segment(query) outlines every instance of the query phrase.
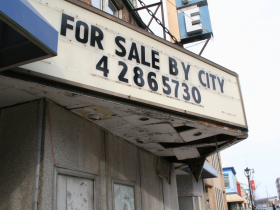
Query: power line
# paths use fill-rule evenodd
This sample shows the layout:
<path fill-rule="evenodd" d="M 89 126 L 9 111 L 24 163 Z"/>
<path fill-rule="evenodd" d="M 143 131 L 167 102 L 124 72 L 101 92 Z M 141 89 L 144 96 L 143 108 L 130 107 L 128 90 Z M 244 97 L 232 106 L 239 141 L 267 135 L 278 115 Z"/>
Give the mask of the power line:
<path fill-rule="evenodd" d="M 184 47 L 185 49 L 198 45 L 206 42 L 208 40 L 204 40 L 206 41 L 203 41 L 199 43 L 197 43 L 193 45 L 186 47 Z"/>

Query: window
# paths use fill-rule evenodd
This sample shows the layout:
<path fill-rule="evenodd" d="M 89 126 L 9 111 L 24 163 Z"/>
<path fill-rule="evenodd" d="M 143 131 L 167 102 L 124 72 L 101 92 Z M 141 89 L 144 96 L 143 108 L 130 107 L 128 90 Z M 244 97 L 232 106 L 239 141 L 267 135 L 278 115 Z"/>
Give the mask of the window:
<path fill-rule="evenodd" d="M 97 8 L 100 9 L 102 9 L 101 6 L 102 5 L 101 2 L 103 0 L 91 0 L 92 5 Z"/>
<path fill-rule="evenodd" d="M 191 210 L 202 210 L 202 198 L 199 196 L 186 196 L 182 197 L 179 197 L 179 209 L 182 210 L 186 210 L 184 209 Z"/>
<path fill-rule="evenodd" d="M 229 175 L 224 175 L 224 179 L 225 187 L 226 188 L 230 187 L 229 179 Z"/>
<path fill-rule="evenodd" d="M 114 210 L 135 210 L 134 195 L 134 187 L 132 186 L 122 184 L 114 183 Z"/>
<path fill-rule="evenodd" d="M 95 182 L 96 176 L 89 174 L 84 173 L 71 170 L 65 169 L 56 168 L 55 183 L 54 195 L 55 195 L 54 205 L 53 209 L 60 210 L 71 209 L 88 210 L 92 210 L 96 209 L 96 200 L 94 199 L 96 194 L 95 192 L 96 184 Z"/>
<path fill-rule="evenodd" d="M 89 0 L 89 2 L 91 1 L 92 6 L 97 7 L 95 8 L 101 9 L 107 12 L 112 15 L 116 16 L 117 17 L 119 16 L 119 12 L 115 5 L 114 4 L 111 0 Z M 105 8 L 103 8 L 103 6 L 105 3 Z M 83 1 L 88 1 L 86 0 L 85 0 Z M 107 3 L 107 7 L 106 5 Z"/>
<path fill-rule="evenodd" d="M 117 16 L 118 16 L 118 11 L 116 7 L 114 5 L 110 0 L 108 0 L 108 11 L 107 12 L 112 15 Z"/>

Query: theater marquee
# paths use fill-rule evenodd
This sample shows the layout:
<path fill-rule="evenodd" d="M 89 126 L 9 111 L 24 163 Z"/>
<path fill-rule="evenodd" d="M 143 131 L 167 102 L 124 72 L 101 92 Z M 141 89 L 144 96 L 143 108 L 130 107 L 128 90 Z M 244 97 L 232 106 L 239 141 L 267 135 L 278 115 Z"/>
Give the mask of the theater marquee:
<path fill-rule="evenodd" d="M 237 74 L 175 46 L 146 33 L 142 33 L 124 24 L 118 23 L 111 19 L 84 9 L 65 1 L 50 0 L 46 2 L 34 0 L 28 1 L 40 12 L 53 27 L 60 32 L 58 47 L 58 56 L 23 66 L 22 67 L 62 81 L 67 83 L 105 93 L 181 112 L 200 116 L 243 127 L 247 127 L 240 88 Z"/>

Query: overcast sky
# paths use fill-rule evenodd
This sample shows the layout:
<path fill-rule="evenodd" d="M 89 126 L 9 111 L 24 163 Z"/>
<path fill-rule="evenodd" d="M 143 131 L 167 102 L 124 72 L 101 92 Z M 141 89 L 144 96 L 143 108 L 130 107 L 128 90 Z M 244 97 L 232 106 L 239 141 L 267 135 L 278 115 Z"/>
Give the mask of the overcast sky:
<path fill-rule="evenodd" d="M 280 55 L 279 51 L 280 45 L 280 0 L 268 0 L 264 1 L 256 0 L 235 1 L 223 0 L 208 0 L 211 20 L 214 37 L 214 42 L 210 41 L 203 53 L 202 56 L 231 70 L 239 74 L 249 129 L 249 137 L 244 141 L 221 152 L 223 167 L 234 167 L 237 173 L 237 177 L 239 181 L 246 184 L 247 180 L 244 174 L 244 170 L 247 166 L 256 170 L 254 175 L 256 184 L 259 184 L 257 191 L 259 198 L 263 198 L 267 196 L 266 191 L 267 186 L 268 196 L 277 196 L 275 181 L 277 177 L 280 177 L 280 118 Z M 204 44 L 201 44 L 188 49 L 198 54 Z M 153 24 L 153 30 L 160 31 L 155 22 Z M 145 0 L 146 4 L 158 1 L 155 0 Z"/>

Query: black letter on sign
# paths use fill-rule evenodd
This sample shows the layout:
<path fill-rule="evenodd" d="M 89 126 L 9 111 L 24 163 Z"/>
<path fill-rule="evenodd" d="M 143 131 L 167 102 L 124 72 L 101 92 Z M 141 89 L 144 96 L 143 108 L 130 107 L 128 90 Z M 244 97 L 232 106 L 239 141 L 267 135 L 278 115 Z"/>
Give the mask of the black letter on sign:
<path fill-rule="evenodd" d="M 199 80 L 202 86 L 203 85 L 205 88 L 206 86 L 206 85 L 202 80 L 201 75 L 204 74 L 205 76 L 205 72 L 202 70 L 200 70 L 199 73 Z"/>
<path fill-rule="evenodd" d="M 95 42 L 97 43 L 98 47 L 98 48 L 103 50 L 103 47 L 101 41 L 103 40 L 104 36 L 104 35 L 101 29 L 99 29 L 99 28 L 92 25 L 91 26 L 91 38 L 90 45 L 94 47 L 95 47 Z"/>
<path fill-rule="evenodd" d="M 132 60 L 133 58 L 137 60 L 135 61 L 138 63 L 140 63 L 139 57 L 136 44 L 133 42 L 132 43 L 130 51 L 128 58 L 128 60 Z M 135 51 L 135 56 L 134 54 Z"/>
<path fill-rule="evenodd" d="M 109 70 L 108 69 L 108 58 L 107 56 L 103 56 L 97 64 L 96 67 L 97 70 L 103 71 L 103 76 L 108 77 Z M 102 67 L 102 63 L 104 63 L 104 67 Z"/>
<path fill-rule="evenodd" d="M 161 68 L 155 64 L 157 63 L 155 62 L 159 62 L 159 59 L 154 56 L 159 55 L 159 52 L 152 50 L 152 68 L 154 68 L 159 70 Z"/>
<path fill-rule="evenodd" d="M 81 21 L 77 21 L 76 24 L 76 32 L 75 36 L 77 40 L 78 41 L 85 44 L 86 43 L 88 42 L 88 25 L 85 23 Z M 82 39 L 80 36 L 80 30 L 81 26 L 84 26 L 84 34 Z"/>
<path fill-rule="evenodd" d="M 216 90 L 215 83 L 216 76 L 211 74 L 209 75 L 212 79 L 213 89 Z"/>
<path fill-rule="evenodd" d="M 152 72 L 149 72 L 148 75 L 148 84 L 151 90 L 153 91 L 157 91 L 158 89 L 158 85 L 156 80 L 156 73 Z M 154 77 L 155 79 L 151 78 Z"/>
<path fill-rule="evenodd" d="M 142 87 L 145 85 L 145 82 L 143 78 L 143 70 L 139 67 L 134 67 L 133 72 L 134 70 L 134 78 L 133 76 L 134 81 L 137 86 Z M 140 79 L 140 83 L 139 81 Z"/>
<path fill-rule="evenodd" d="M 127 66 L 124 62 L 120 61 L 117 63 L 122 66 L 123 66 L 123 68 L 121 72 L 118 77 L 119 80 L 123 82 L 128 83 L 128 79 L 125 78 L 125 76 L 127 72 L 128 67 Z"/>
<path fill-rule="evenodd" d="M 184 83 L 182 83 L 182 85 L 184 89 L 183 91 L 185 91 L 183 92 L 187 94 L 187 96 L 183 95 L 184 100 L 189 101 L 190 100 L 190 96 L 189 89 L 188 85 Z"/>
<path fill-rule="evenodd" d="M 221 82 L 219 77 L 218 76 L 218 80 L 221 90 L 221 92 L 224 93 L 224 88 L 223 90 L 224 86 L 224 80 L 223 78 Z"/>
<path fill-rule="evenodd" d="M 61 30 L 60 34 L 64 36 L 66 36 L 66 30 L 67 28 L 73 30 L 73 25 L 68 24 L 67 21 L 68 20 L 72 21 L 72 22 L 74 21 L 74 17 L 69 16 L 63 13 L 62 14 L 62 19 L 61 26 Z"/>
<path fill-rule="evenodd" d="M 167 89 L 166 91 L 163 87 L 163 91 L 166 95 L 170 95 L 171 93 L 171 88 L 169 84 L 166 82 L 170 80 L 168 79 L 170 78 L 163 76 L 162 77 L 163 86 L 167 88 Z"/>
<path fill-rule="evenodd" d="M 208 72 L 207 74 L 206 72 L 207 85 L 207 86 L 210 90 L 209 76 Z"/>
<path fill-rule="evenodd" d="M 150 66 L 150 63 L 146 61 L 145 60 L 145 46 L 142 46 L 141 44 L 141 62 L 143 65 Z"/>
<path fill-rule="evenodd" d="M 193 87 L 192 90 L 192 96 L 194 100 L 197 104 L 200 104 L 201 102 L 201 96 L 199 90 L 195 87 Z M 197 98 L 195 93 L 195 91 L 197 94 Z"/>
<path fill-rule="evenodd" d="M 185 80 L 188 80 L 188 76 L 190 68 L 190 65 L 187 65 L 187 68 L 186 68 L 184 63 L 182 62 L 181 61 L 183 68 L 183 69 L 185 73 Z"/>
<path fill-rule="evenodd" d="M 173 84 L 174 82 L 175 86 L 175 97 L 178 98 L 178 91 L 179 85 L 179 81 L 175 80 L 171 80 Z"/>
<path fill-rule="evenodd" d="M 120 52 L 116 50 L 115 51 L 116 55 L 121 56 L 119 57 L 124 57 L 126 54 L 126 50 L 124 46 L 119 42 L 122 41 L 125 43 L 126 41 L 124 40 L 126 39 L 120 36 L 118 36 L 115 38 L 115 42 L 117 45 L 121 50 L 121 52 Z"/>
<path fill-rule="evenodd" d="M 172 75 L 177 76 L 178 74 L 177 61 L 174 59 L 170 57 L 169 58 L 169 73 Z"/>

